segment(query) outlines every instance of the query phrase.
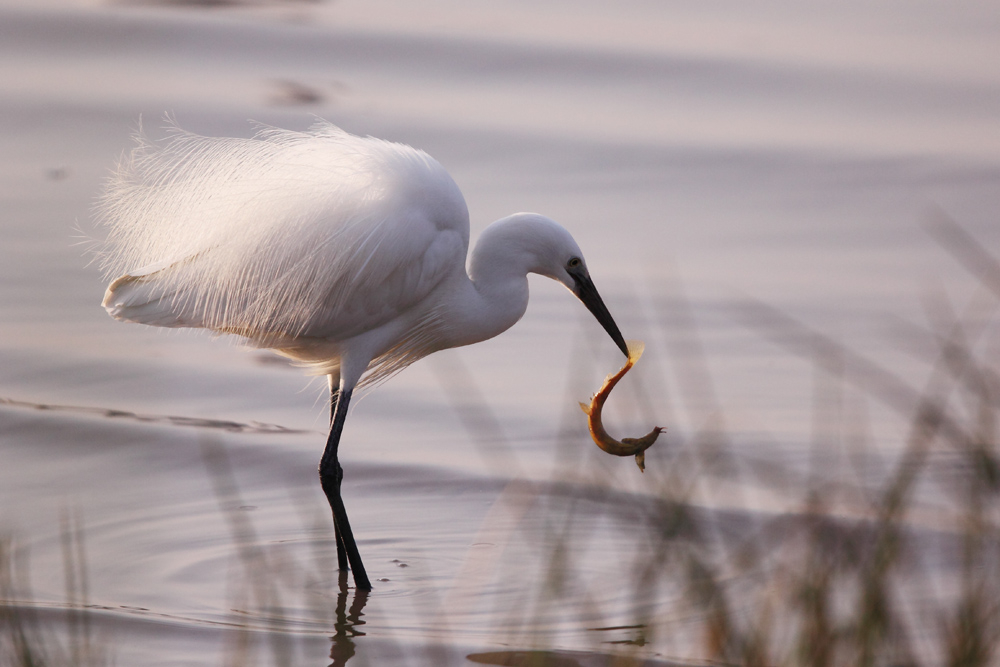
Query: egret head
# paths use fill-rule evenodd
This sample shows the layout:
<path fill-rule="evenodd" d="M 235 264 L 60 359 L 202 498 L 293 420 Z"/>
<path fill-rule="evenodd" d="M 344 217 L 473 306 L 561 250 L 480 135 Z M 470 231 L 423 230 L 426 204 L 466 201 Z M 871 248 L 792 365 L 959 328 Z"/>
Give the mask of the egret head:
<path fill-rule="evenodd" d="M 546 276 L 561 283 L 577 296 L 605 329 L 622 352 L 628 357 L 628 349 L 623 337 L 592 281 L 580 248 L 569 232 L 557 223 L 546 217 L 531 213 L 520 213 L 496 222 L 484 231 L 483 240 L 489 238 L 485 246 L 504 247 L 507 253 L 501 261 L 512 268 L 514 256 L 525 263 L 521 270 Z"/>

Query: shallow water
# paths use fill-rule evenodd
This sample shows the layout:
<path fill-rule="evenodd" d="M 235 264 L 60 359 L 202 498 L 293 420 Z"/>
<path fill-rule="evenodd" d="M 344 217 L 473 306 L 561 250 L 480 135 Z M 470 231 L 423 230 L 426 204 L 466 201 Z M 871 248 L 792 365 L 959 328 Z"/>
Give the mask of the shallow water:
<path fill-rule="evenodd" d="M 844 436 L 813 362 L 769 342 L 758 312 L 733 307 L 756 298 L 865 354 L 916 387 L 926 379 L 934 344 L 908 325 L 926 326 L 926 297 L 946 299 L 996 332 L 992 311 L 968 311 L 981 288 L 921 226 L 940 211 L 958 221 L 991 250 L 1000 247 L 1000 38 L 999 10 L 973 3 L 615 3 L 546 2 L 505 4 L 360 2 L 314 3 L 7 2 L 0 3 L 0 258 L 0 458 L 0 525 L 30 557 L 31 600 L 59 634 L 66 600 L 61 516 L 77 516 L 83 534 L 93 623 L 120 665 L 223 664 L 249 642 L 258 663 L 343 664 L 461 664 L 472 653 L 536 649 L 590 652 L 566 657 L 585 665 L 617 650 L 657 659 L 692 656 L 673 590 L 644 597 L 623 583 L 622 567 L 652 554 L 647 513 L 622 512 L 658 493 L 683 443 L 706 425 L 723 425 L 738 459 L 804 468 L 817 441 Z M 599 327 L 560 287 L 535 278 L 526 318 L 497 340 L 423 360 L 353 406 L 342 445 L 346 499 L 376 590 L 363 601 L 336 581 L 332 532 L 314 470 L 323 444 L 326 386 L 275 358 L 187 332 L 162 332 L 112 322 L 99 306 L 105 283 L 87 255 L 90 208 L 103 178 L 139 123 L 155 136 L 166 111 L 187 129 L 206 134 L 250 135 L 253 121 L 302 129 L 319 115 L 351 131 L 409 143 L 439 158 L 466 194 L 476 235 L 489 221 L 518 210 L 538 210 L 566 224 L 584 249 L 598 286 L 626 336 L 646 340 L 646 355 L 608 404 L 612 432 L 645 433 L 654 422 L 670 428 L 640 474 L 631 458 L 612 459 L 595 450 L 577 407 L 621 361 Z M 728 522 L 797 505 L 797 491 L 738 476 L 694 496 L 724 534 Z M 892 454 L 908 417 L 871 401 L 865 440 L 875 463 Z M 550 597 L 552 567 L 570 543 L 573 585 Z M 668 619 L 678 630 L 670 638 L 635 629 L 650 619 Z"/>

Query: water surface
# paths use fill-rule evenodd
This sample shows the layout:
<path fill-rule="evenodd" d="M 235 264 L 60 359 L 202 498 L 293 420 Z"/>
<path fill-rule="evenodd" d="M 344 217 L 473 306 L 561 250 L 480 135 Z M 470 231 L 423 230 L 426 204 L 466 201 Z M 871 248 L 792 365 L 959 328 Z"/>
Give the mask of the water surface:
<path fill-rule="evenodd" d="M 732 304 L 760 300 L 851 346 L 917 387 L 927 376 L 933 345 L 909 325 L 926 326 L 927 295 L 966 310 L 981 288 L 921 227 L 934 214 L 952 216 L 990 249 L 1000 248 L 1000 36 L 997 10 L 977 3 L 798 3 L 524 2 L 503 4 L 362 2 L 312 3 L 7 2 L 0 4 L 0 262 L 0 464 L 0 525 L 30 557 L 32 601 L 58 633 L 67 605 L 63 545 L 68 516 L 83 534 L 92 622 L 120 665 L 224 664 L 249 646 L 257 663 L 350 664 L 462 664 L 468 654 L 515 650 L 589 651 L 565 658 L 579 661 L 618 651 L 661 660 L 694 656 L 677 589 L 642 595 L 621 571 L 651 558 L 650 506 L 694 432 L 723 426 L 736 457 L 805 469 L 817 438 L 844 438 L 842 422 L 821 409 L 824 386 L 813 363 L 771 343 Z M 598 326 L 560 286 L 536 277 L 526 318 L 499 339 L 426 359 L 354 405 L 344 437 L 345 496 L 376 591 L 363 600 L 337 580 L 331 531 L 315 471 L 323 440 L 326 386 L 271 356 L 188 332 L 165 332 L 114 323 L 99 306 L 105 285 L 87 250 L 92 200 L 138 124 L 157 137 L 166 111 L 189 131 L 250 136 L 254 121 L 301 130 L 318 115 L 351 131 L 409 143 L 439 158 L 466 194 L 475 236 L 492 220 L 522 209 L 545 213 L 571 228 L 625 337 L 645 339 L 647 353 L 607 406 L 612 432 L 645 433 L 653 423 L 669 426 L 663 441 L 647 453 L 647 472 L 596 451 L 577 407 L 621 361 Z M 704 486 L 692 498 L 724 537 L 757 515 L 799 506 L 797 490 L 707 469 L 729 482 Z M 865 445 L 879 462 L 898 448 L 907 417 L 849 390 L 844 405 L 869 404 Z M 570 583 L 553 589 L 553 567 L 570 544 Z M 674 633 L 644 631 L 659 623 Z"/>

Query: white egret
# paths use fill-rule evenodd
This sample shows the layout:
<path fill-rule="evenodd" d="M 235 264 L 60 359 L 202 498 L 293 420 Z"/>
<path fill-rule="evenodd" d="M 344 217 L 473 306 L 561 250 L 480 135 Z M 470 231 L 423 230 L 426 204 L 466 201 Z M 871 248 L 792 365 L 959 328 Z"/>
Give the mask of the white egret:
<path fill-rule="evenodd" d="M 424 152 L 396 143 L 354 136 L 323 122 L 304 133 L 266 128 L 252 138 L 207 138 L 174 129 L 166 141 L 152 144 L 140 138 L 137 147 L 121 161 L 98 202 L 97 218 L 108 230 L 101 260 L 111 281 L 102 304 L 118 320 L 164 327 L 194 327 L 243 337 L 250 345 L 271 349 L 330 378 L 332 424 L 318 471 L 333 514 L 340 569 L 352 569 L 357 588 L 371 590 L 341 496 L 342 469 L 338 461 L 338 446 L 352 393 L 358 386 L 383 380 L 433 351 L 484 341 L 505 331 L 521 318 L 528 304 L 528 272 L 559 280 L 585 304 L 627 357 L 626 343 L 594 286 L 578 244 L 564 228 L 542 215 L 520 212 L 486 227 L 466 263 L 469 241 L 469 212 L 460 190 L 442 166 Z"/>

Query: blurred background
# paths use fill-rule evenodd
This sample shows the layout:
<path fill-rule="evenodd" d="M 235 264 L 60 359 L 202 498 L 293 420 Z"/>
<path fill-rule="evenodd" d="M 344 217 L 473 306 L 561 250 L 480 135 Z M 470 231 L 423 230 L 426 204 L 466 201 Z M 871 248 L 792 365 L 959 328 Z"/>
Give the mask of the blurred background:
<path fill-rule="evenodd" d="M 993 455 L 936 441 L 995 443 L 998 254 L 1000 238 L 1000 7 L 978 2 L 513 1 L 177 1 L 0 0 L 0 531 L 3 535 L 4 638 L 31 637 L 50 663 L 143 665 L 286 664 L 657 664 L 701 658 L 750 663 L 759 630 L 774 662 L 802 642 L 757 628 L 760 595 L 777 597 L 773 553 L 811 562 L 790 544 L 803 517 L 823 516 L 835 543 L 870 545 L 911 530 L 910 553 L 927 553 L 888 595 L 904 611 L 883 624 L 904 655 L 949 656 L 951 616 L 970 577 L 969 533 L 948 533 L 975 504 L 980 527 L 995 519 L 995 495 L 953 501 L 981 460 L 988 478 Z M 165 113 L 186 130 L 213 136 L 252 136 L 259 123 L 303 130 L 320 117 L 353 132 L 410 144 L 438 158 L 466 194 L 474 239 L 489 222 L 519 210 L 544 213 L 570 229 L 586 254 L 595 282 L 626 337 L 645 340 L 646 355 L 613 396 L 604 415 L 613 435 L 639 435 L 656 423 L 669 429 L 646 455 L 646 471 L 596 450 L 579 407 L 621 363 L 620 354 L 578 302 L 552 281 L 532 276 L 532 301 L 522 322 L 496 340 L 427 358 L 354 404 L 342 443 L 346 501 L 376 591 L 360 598 L 337 578 L 331 522 L 315 475 L 327 420 L 326 385 L 269 354 L 203 335 L 116 323 L 99 307 L 106 283 L 92 253 L 101 236 L 90 215 L 102 182 L 140 127 L 153 139 L 164 137 Z M 862 548 L 830 570 L 866 582 Z M 933 460 L 945 485 L 916 480 Z M 928 396 L 938 420 L 926 426 Z"/>

